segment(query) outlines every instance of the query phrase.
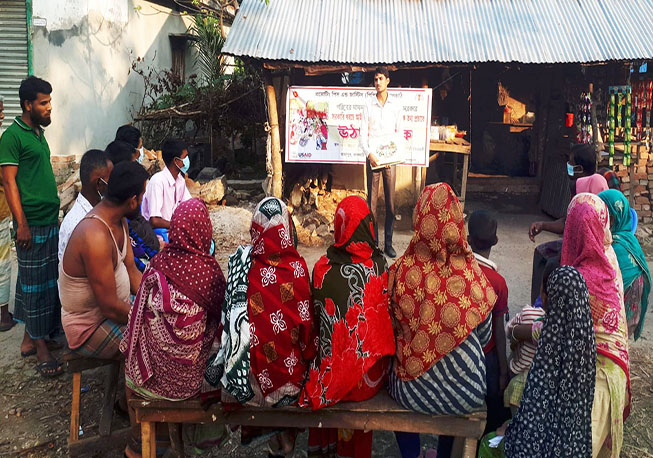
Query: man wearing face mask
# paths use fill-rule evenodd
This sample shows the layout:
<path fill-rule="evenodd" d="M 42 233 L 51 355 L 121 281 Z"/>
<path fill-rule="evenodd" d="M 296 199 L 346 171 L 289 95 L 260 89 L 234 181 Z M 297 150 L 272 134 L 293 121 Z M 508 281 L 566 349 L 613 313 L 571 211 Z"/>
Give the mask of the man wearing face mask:
<path fill-rule="evenodd" d="M 54 175 L 50 160 L 50 151 L 43 127 L 50 125 L 52 108 L 51 101 L 52 86 L 44 80 L 31 75 L 20 83 L 19 96 L 22 112 L 0 137 L 0 164 L 2 171 L 4 190 L 14 221 L 18 270 L 14 317 L 16 321 L 25 323 L 25 331 L 21 347 L 21 355 L 27 357 L 35 354 L 38 362 L 36 369 L 44 377 L 58 376 L 64 371 L 49 351 L 52 345 L 46 340 L 60 328 L 60 307 L 57 286 L 57 265 L 59 197 Z"/>
<path fill-rule="evenodd" d="M 124 326 L 127 322 L 130 308 L 129 297 L 137 292 L 142 275 L 135 267 L 126 218 L 132 218 L 138 213 L 149 175 L 142 166 L 134 162 L 124 162 L 115 166 L 110 174 L 106 193 L 103 198 L 82 220 L 72 234 L 59 267 L 60 292 L 62 307 L 61 319 L 70 349 L 87 357 L 112 358 L 117 356 Z"/>
<path fill-rule="evenodd" d="M 170 139 L 165 141 L 162 148 L 162 156 L 165 166 L 163 170 L 153 175 L 149 182 L 144 196 L 141 210 L 144 218 L 148 220 L 157 233 L 166 238 L 172 215 L 179 203 L 191 199 L 184 177 L 190 166 L 190 162 L 186 143 L 178 139 Z"/>
<path fill-rule="evenodd" d="M 100 201 L 107 190 L 109 176 L 113 168 L 112 162 L 108 159 L 108 155 L 102 150 L 93 149 L 86 152 L 82 157 L 80 164 L 80 176 L 82 187 L 73 206 L 70 211 L 66 214 L 60 227 L 59 237 L 58 256 L 59 263 L 61 263 L 67 244 L 72 233 L 78 224 Z"/>
<path fill-rule="evenodd" d="M 567 175 L 569 179 L 570 193 L 572 198 L 577 194 L 586 192 L 596 194 L 609 189 L 606 179 L 600 174 L 596 173 L 597 167 L 597 157 L 595 148 L 590 144 L 577 144 L 572 147 L 567 164 Z M 533 303 L 539 294 L 543 270 L 548 260 L 559 257 L 562 247 L 562 240 L 556 240 L 540 244 L 535 248 L 533 262 L 532 290 L 531 294 Z M 532 223 L 529 232 L 530 239 L 534 242 L 537 235 L 544 231 L 562 235 L 565 227 L 566 215 L 554 221 L 540 221 Z"/>

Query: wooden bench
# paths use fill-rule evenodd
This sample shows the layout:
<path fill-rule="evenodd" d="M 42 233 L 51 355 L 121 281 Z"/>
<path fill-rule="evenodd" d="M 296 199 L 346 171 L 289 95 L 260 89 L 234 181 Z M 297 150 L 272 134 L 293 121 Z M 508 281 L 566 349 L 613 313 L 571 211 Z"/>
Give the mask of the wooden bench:
<path fill-rule="evenodd" d="M 154 458 L 156 453 L 155 431 L 157 423 L 169 423 L 171 444 L 178 456 L 183 456 L 183 444 L 181 440 L 180 423 L 202 423 L 223 422 L 227 424 L 265 427 L 269 426 L 295 428 L 342 428 L 364 430 L 379 430 L 412 432 L 439 435 L 447 435 L 464 439 L 462 456 L 466 458 L 476 458 L 477 441 L 481 438 L 486 424 L 486 412 L 482 411 L 462 416 L 433 416 L 418 413 L 402 408 L 383 391 L 370 400 L 359 402 L 346 402 L 316 411 L 295 407 L 266 408 L 244 407 L 238 410 L 225 412 L 220 404 L 213 405 L 204 411 L 199 400 L 191 400 L 175 402 L 168 401 L 133 399 L 129 401 L 129 406 L 135 410 L 137 421 L 141 424 L 142 446 L 142 458 Z"/>
<path fill-rule="evenodd" d="M 108 445 L 122 442 L 123 448 L 129 438 L 130 428 L 125 428 L 112 435 L 112 427 L 113 413 L 122 359 L 105 359 L 89 358 L 71 352 L 64 355 L 63 360 L 65 364 L 66 371 L 72 374 L 72 399 L 69 436 L 68 443 L 70 456 L 77 456 L 94 449 L 103 448 Z M 99 424 L 99 437 L 86 438 L 80 441 L 79 437 L 82 381 L 82 372 L 102 367 L 108 367 L 104 385 L 103 400 Z"/>

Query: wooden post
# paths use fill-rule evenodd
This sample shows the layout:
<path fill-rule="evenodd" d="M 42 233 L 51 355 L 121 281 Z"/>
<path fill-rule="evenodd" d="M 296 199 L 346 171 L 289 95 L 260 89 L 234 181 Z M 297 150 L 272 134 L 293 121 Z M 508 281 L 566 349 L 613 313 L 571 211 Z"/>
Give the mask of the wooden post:
<path fill-rule="evenodd" d="M 173 452 L 174 452 L 178 458 L 184 458 L 184 448 L 182 432 L 182 423 L 168 423 L 169 435 Z"/>
<path fill-rule="evenodd" d="M 104 396 L 102 410 L 99 425 L 99 432 L 101 436 L 107 436 L 111 435 L 111 428 L 115 401 L 119 378 L 120 362 L 116 362 L 108 367 L 108 369 L 105 380 Z"/>
<path fill-rule="evenodd" d="M 80 412 L 81 390 L 81 372 L 74 372 L 73 377 L 72 397 L 71 416 L 69 438 L 69 442 L 75 442 L 79 440 L 79 420 Z"/>
<path fill-rule="evenodd" d="M 266 93 L 268 108 L 268 115 L 271 132 L 271 138 L 272 148 L 271 155 L 273 175 L 272 176 L 272 195 L 278 198 L 282 198 L 282 161 L 280 147 L 280 141 L 279 126 L 277 106 L 277 100 L 271 74 L 269 70 L 265 70 L 265 75 Z"/>
<path fill-rule="evenodd" d="M 462 456 L 465 458 L 474 458 L 478 455 L 476 454 L 477 450 L 477 439 L 473 438 L 466 438 L 464 441 L 464 447 Z"/>
<path fill-rule="evenodd" d="M 141 424 L 142 455 L 143 458 L 156 458 L 156 438 L 155 433 L 156 427 L 156 423 L 147 421 L 143 421 Z"/>

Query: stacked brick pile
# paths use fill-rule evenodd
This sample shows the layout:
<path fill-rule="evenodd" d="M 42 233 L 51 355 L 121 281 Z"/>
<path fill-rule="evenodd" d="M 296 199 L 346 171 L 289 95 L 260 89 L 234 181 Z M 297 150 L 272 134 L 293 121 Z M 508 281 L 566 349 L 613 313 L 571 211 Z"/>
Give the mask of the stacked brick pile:
<path fill-rule="evenodd" d="M 628 167 L 623 164 L 622 159 L 615 157 L 615 164 L 620 164 L 615 167 L 616 174 L 620 179 L 622 190 L 625 196 L 629 198 L 630 203 L 637 213 L 640 221 L 644 223 L 653 223 L 652 198 L 653 200 L 653 153 L 642 144 L 639 148 L 639 155 L 637 155 L 637 146 L 632 146 L 632 155 L 631 172 Z"/>

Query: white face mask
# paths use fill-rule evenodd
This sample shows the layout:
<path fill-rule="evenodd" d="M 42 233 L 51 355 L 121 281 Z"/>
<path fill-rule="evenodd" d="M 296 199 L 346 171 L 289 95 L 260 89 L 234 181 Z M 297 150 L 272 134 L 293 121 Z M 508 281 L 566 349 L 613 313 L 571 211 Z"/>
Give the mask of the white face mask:
<path fill-rule="evenodd" d="M 138 148 L 139 154 L 138 160 L 137 158 L 138 163 L 142 163 L 145 158 L 144 149 L 144 147 Z"/>

